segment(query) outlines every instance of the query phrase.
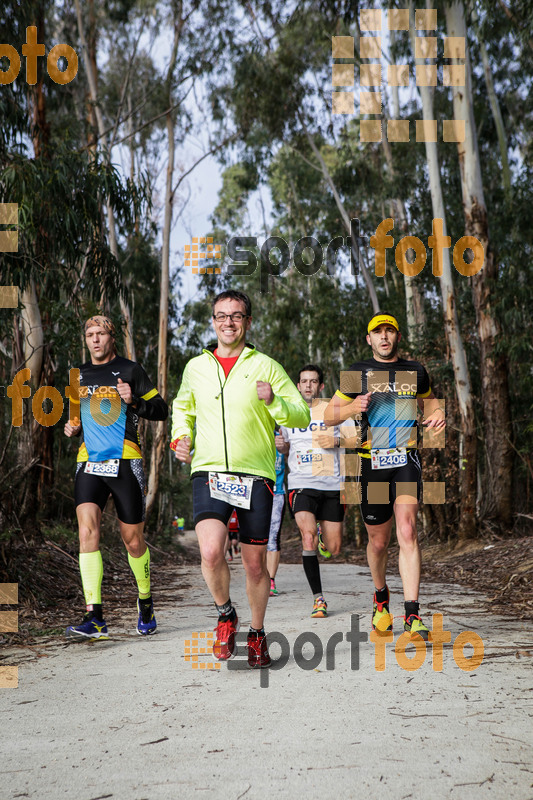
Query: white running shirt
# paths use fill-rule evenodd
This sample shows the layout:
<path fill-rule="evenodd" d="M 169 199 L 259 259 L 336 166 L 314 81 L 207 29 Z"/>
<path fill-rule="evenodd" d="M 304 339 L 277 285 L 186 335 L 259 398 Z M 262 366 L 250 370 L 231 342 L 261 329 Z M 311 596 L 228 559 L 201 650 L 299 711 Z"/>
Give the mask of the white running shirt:
<path fill-rule="evenodd" d="M 281 426 L 280 431 L 285 441 L 291 445 L 288 456 L 288 489 L 309 488 L 325 491 L 339 491 L 341 482 L 344 478 L 341 472 L 341 459 L 345 452 L 344 448 L 337 447 L 324 449 L 318 446 L 316 442 L 316 434 L 328 432 L 336 437 L 340 437 L 339 425 L 329 429 L 323 422 L 323 415 L 328 401 L 318 398 L 311 409 L 311 424 L 305 428 L 289 428 Z M 346 426 L 353 425 L 353 420 L 348 420 L 342 424 L 343 431 Z"/>

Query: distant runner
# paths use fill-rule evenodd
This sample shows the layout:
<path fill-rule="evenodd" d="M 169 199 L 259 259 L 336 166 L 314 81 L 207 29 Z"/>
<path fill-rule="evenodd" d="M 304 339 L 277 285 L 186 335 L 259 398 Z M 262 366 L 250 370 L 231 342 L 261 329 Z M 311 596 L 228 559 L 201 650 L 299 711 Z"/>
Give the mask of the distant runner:
<path fill-rule="evenodd" d="M 426 414 L 421 424 L 439 431 L 445 427 L 444 413 L 431 389 L 428 374 L 420 362 L 404 360 L 396 354 L 401 337 L 398 322 L 391 314 L 379 313 L 370 319 L 366 339 L 372 350 L 372 358 L 352 364 L 343 375 L 341 386 L 329 404 L 324 417 L 328 424 L 337 424 L 353 416 L 359 416 L 361 468 L 360 482 L 362 489 L 361 510 L 368 535 L 367 558 L 375 586 L 371 627 L 381 633 L 392 630 L 392 617 L 389 610 L 390 595 L 386 582 L 387 556 L 394 514 L 396 524 L 396 534 L 400 548 L 399 567 L 403 585 L 405 605 L 404 630 L 428 640 L 430 631 L 420 618 L 418 602 L 421 564 L 416 522 L 421 490 L 421 468 L 417 447 L 417 407 Z"/>
<path fill-rule="evenodd" d="M 285 509 L 285 489 L 284 485 L 285 467 L 285 457 L 277 451 L 275 464 L 276 478 L 270 524 L 269 537 L 267 547 L 267 567 L 270 579 L 270 596 L 277 596 L 279 593 L 276 587 L 275 579 L 280 562 L 281 546 L 281 530 Z M 278 450 L 278 443 L 283 441 L 282 433 L 276 433 L 275 437 L 276 447 Z"/>
<path fill-rule="evenodd" d="M 236 511 L 234 509 L 228 522 L 228 532 L 226 546 L 226 551 L 229 562 L 232 562 L 235 554 L 236 556 L 239 552 L 239 523 Z"/>
<path fill-rule="evenodd" d="M 318 556 L 319 547 L 329 557 L 340 552 L 344 514 L 344 505 L 340 502 L 341 468 L 341 432 L 338 426 L 328 431 L 323 419 L 326 402 L 318 398 L 324 387 L 322 368 L 309 363 L 300 370 L 297 387 L 311 411 L 311 423 L 304 427 L 281 427 L 282 440 L 276 439 L 276 446 L 279 452 L 288 455 L 289 474 L 288 478 L 289 502 L 302 537 L 303 550 L 302 555 L 304 569 L 314 600 L 311 616 L 317 618 L 327 617 L 327 603 L 323 594 Z M 321 538 L 319 542 L 317 522 L 320 523 Z"/>
<path fill-rule="evenodd" d="M 145 479 L 137 427 L 140 417 L 152 420 L 165 420 L 168 414 L 168 407 L 151 382 L 141 366 L 116 354 L 115 327 L 108 317 L 99 315 L 89 318 L 85 324 L 85 340 L 92 359 L 80 368 L 80 419 L 69 420 L 63 429 L 66 436 L 83 436 L 78 454 L 75 487 L 75 498 L 80 544 L 79 564 L 86 604 L 86 613 L 81 625 L 67 627 L 66 636 L 82 639 L 108 639 L 107 627 L 103 617 L 101 595 L 103 564 L 99 547 L 101 517 L 108 499 L 112 495 L 118 516 L 121 536 L 128 553 L 128 560 L 135 577 L 139 590 L 137 632 L 142 635 L 154 634 L 156 627 L 150 584 L 150 553 L 143 536 L 145 512 Z"/>
<path fill-rule="evenodd" d="M 219 615 L 213 652 L 218 660 L 227 660 L 234 654 L 236 633 L 239 628 L 239 620 L 230 598 L 230 572 L 224 553 L 228 521 L 234 507 L 239 518 L 242 561 L 245 569 L 247 592 L 251 610 L 251 625 L 247 639 L 249 665 L 254 668 L 268 667 L 271 663 L 263 626 L 270 585 L 266 564 L 266 548 L 270 523 L 275 472 L 274 424 L 308 425 L 310 412 L 281 365 L 244 340 L 251 324 L 251 303 L 247 295 L 236 291 L 223 291 L 213 301 L 213 324 L 218 342 L 186 365 L 178 394 L 172 406 L 172 448 L 180 460 L 185 461 L 191 449 L 191 439 L 195 437 L 191 468 L 194 522 L 201 552 L 202 571 Z"/>

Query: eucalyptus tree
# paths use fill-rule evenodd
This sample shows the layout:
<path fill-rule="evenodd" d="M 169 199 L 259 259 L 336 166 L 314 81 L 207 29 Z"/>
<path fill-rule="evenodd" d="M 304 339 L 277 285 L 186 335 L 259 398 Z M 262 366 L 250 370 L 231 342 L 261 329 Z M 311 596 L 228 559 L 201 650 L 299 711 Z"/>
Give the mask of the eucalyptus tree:
<path fill-rule="evenodd" d="M 484 265 L 482 271 L 473 275 L 471 282 L 476 315 L 480 350 L 481 394 L 484 422 L 484 442 L 486 455 L 483 506 L 483 516 L 494 519 L 506 529 L 512 520 L 512 466 L 513 458 L 507 359 L 504 353 L 497 351 L 497 344 L 501 336 L 501 325 L 491 299 L 491 292 L 499 269 L 490 237 L 474 111 L 472 73 L 464 8 L 461 0 L 446 5 L 447 33 L 457 41 L 462 39 L 465 49 L 451 63 L 464 63 L 465 86 L 452 88 L 454 117 L 465 121 L 465 139 L 457 144 L 465 219 L 465 233 L 481 242 L 484 253 Z M 504 173 L 507 160 L 503 158 Z"/>
<path fill-rule="evenodd" d="M 2 201 L 18 205 L 18 252 L 0 254 L 2 282 L 18 286 L 21 294 L 21 308 L 0 313 L 11 318 L 11 337 L 6 324 L 2 326 L 2 356 L 12 364 L 3 366 L 3 372 L 13 375 L 23 368 L 30 368 L 32 391 L 43 384 L 54 385 L 56 375 L 68 378 L 69 353 L 79 351 L 80 333 L 74 322 L 85 304 L 95 301 L 104 286 L 109 289 L 121 284 L 118 264 L 102 236 L 99 196 L 116 206 L 117 218 L 125 224 L 132 222 L 134 201 L 130 187 L 122 181 L 115 169 L 79 148 L 79 125 L 71 104 L 75 89 L 53 82 L 43 69 L 43 59 L 37 59 L 37 83 L 22 89 L 23 71 L 11 86 L 3 87 L 6 98 L 0 161 L 0 196 Z M 21 427 L 8 429 L 9 448 L 4 447 L 2 459 L 5 467 L 12 466 L 11 448 L 15 446 L 18 462 L 25 468 L 17 474 L 17 488 L 8 504 L 19 520 L 50 507 L 54 475 L 53 426 L 41 424 L 32 416 L 32 400 L 25 401 L 26 409 Z M 13 41 L 24 41 L 27 25 L 36 24 L 39 41 L 46 41 L 48 32 L 59 27 L 53 4 L 30 2 L 12 8 L 7 16 Z M 12 482 L 5 482 L 4 491 L 11 492 Z"/>

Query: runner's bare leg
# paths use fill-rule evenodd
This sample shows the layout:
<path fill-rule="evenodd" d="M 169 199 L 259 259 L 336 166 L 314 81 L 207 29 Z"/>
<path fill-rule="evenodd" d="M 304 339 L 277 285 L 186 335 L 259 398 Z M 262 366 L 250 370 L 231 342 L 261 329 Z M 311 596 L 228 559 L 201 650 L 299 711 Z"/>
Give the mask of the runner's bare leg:
<path fill-rule="evenodd" d="M 227 526 L 221 521 L 217 519 L 206 519 L 199 522 L 196 526 L 196 532 L 200 548 L 202 573 L 214 601 L 218 606 L 226 603 L 230 595 L 230 572 L 225 556 L 225 545 L 227 533 Z"/>
<path fill-rule="evenodd" d="M 251 621 L 251 626 L 257 630 L 262 629 L 270 591 L 270 578 L 266 566 L 266 545 L 256 545 L 241 543 L 242 560 L 246 573 L 246 588 L 252 616 Z"/>

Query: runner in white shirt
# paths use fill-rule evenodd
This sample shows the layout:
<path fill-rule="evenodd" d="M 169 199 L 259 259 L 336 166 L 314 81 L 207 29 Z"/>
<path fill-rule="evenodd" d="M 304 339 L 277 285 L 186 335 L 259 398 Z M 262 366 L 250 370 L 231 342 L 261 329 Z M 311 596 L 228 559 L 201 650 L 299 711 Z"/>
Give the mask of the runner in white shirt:
<path fill-rule="evenodd" d="M 324 387 L 322 370 L 318 365 L 308 364 L 300 370 L 297 388 L 310 408 L 312 421 L 307 428 L 289 428 L 281 426 L 280 431 L 284 440 L 275 438 L 278 451 L 288 456 L 289 475 L 288 479 L 289 503 L 302 537 L 304 570 L 314 597 L 314 604 L 311 617 L 327 617 L 327 604 L 323 595 L 318 557 L 319 539 L 317 528 L 318 520 L 324 537 L 324 548 L 330 551 L 329 555 L 337 555 L 340 551 L 345 507 L 340 501 L 342 473 L 341 457 L 344 453 L 341 443 L 341 431 L 339 427 L 327 428 L 323 421 L 323 416 L 328 400 L 320 400 L 319 396 Z"/>

